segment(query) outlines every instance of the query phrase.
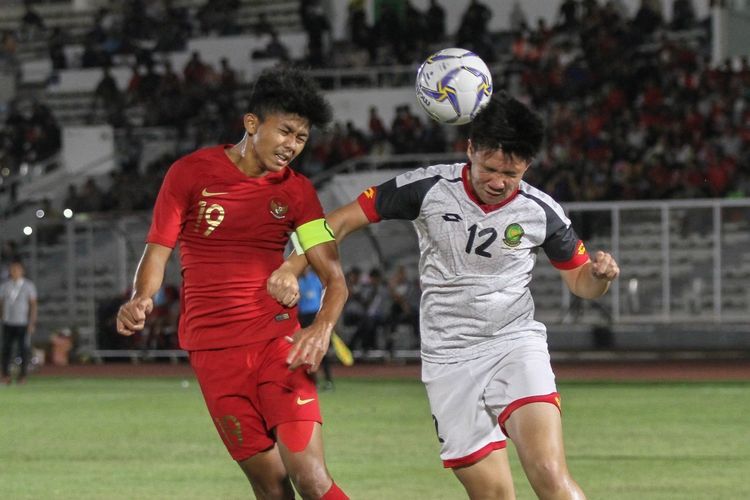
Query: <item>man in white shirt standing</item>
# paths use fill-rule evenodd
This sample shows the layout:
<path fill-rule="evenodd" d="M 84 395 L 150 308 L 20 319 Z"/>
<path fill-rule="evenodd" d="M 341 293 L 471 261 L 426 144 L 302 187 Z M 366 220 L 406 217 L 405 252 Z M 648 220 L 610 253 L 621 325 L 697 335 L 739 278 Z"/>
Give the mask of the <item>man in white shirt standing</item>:
<path fill-rule="evenodd" d="M 2 382 L 8 386 L 11 382 L 10 369 L 11 355 L 15 344 L 22 361 L 19 375 L 17 381 L 20 384 L 24 383 L 26 378 L 29 355 L 29 340 L 35 331 L 37 314 L 37 292 L 34 283 L 24 277 L 24 268 L 21 262 L 11 262 L 9 269 L 10 279 L 0 285 L 0 304 L 2 308 L 3 335 L 2 340 Z"/>

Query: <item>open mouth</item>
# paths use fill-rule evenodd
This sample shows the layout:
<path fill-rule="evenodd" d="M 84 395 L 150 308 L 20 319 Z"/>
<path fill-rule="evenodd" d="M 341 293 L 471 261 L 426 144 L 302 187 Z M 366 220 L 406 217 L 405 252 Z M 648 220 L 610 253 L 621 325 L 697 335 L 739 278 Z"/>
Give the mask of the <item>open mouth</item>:
<path fill-rule="evenodd" d="M 288 164 L 291 158 L 290 156 L 279 154 L 275 154 L 276 162 L 277 164 L 282 166 Z"/>

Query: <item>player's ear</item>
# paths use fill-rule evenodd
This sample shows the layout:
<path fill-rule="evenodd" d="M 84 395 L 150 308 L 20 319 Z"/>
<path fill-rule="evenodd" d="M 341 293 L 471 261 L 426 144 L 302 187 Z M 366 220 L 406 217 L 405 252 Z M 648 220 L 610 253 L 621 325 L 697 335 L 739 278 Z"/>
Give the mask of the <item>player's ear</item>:
<path fill-rule="evenodd" d="M 244 126 L 246 131 L 249 135 L 253 135 L 257 130 L 260 123 L 260 119 L 256 114 L 252 113 L 246 113 L 243 118 Z"/>
<path fill-rule="evenodd" d="M 472 157 L 474 153 L 474 149 L 472 144 L 471 139 L 468 139 L 467 156 Z"/>

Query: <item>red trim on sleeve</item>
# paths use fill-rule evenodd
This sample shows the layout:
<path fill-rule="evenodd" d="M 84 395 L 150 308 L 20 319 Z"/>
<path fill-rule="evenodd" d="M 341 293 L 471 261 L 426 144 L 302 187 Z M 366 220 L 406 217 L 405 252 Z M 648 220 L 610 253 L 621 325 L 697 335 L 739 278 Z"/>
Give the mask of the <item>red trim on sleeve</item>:
<path fill-rule="evenodd" d="M 562 270 L 571 270 L 581 266 L 590 260 L 589 255 L 582 240 L 579 240 L 576 245 L 576 249 L 572 257 L 567 261 L 562 262 L 560 261 L 554 261 L 550 259 L 551 264 L 556 268 Z"/>
<path fill-rule="evenodd" d="M 497 442 L 492 442 L 467 456 L 455 459 L 443 460 L 444 468 L 452 468 L 470 465 L 477 462 L 485 457 L 493 451 L 506 448 L 506 441 L 495 441 Z"/>
<path fill-rule="evenodd" d="M 357 201 L 370 222 L 375 223 L 380 222 L 383 218 L 379 215 L 375 206 L 375 202 L 377 194 L 377 187 L 370 187 L 364 191 L 358 196 Z"/>
<path fill-rule="evenodd" d="M 505 423 L 512 413 L 514 411 L 521 407 L 531 403 L 543 402 L 552 404 L 558 408 L 561 412 L 561 400 L 559 392 L 555 392 L 545 395 L 532 396 L 516 400 L 506 407 L 506 408 L 497 419 L 503 433 L 507 436 L 508 434 L 505 427 Z"/>

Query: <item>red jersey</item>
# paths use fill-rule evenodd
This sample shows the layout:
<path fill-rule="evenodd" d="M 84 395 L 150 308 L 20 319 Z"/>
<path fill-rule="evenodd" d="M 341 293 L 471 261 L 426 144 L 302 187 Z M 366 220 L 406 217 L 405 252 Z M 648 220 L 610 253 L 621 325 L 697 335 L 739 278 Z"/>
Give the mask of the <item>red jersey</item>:
<path fill-rule="evenodd" d="M 248 177 L 239 170 L 227 156 L 224 150 L 227 146 L 216 146 L 199 150 L 176 161 L 167 172 L 156 202 L 147 242 L 173 248 L 179 240 L 182 275 L 181 315 L 179 329 L 180 346 L 188 351 L 231 347 L 263 341 L 292 333 L 296 326 L 296 309 L 285 308 L 266 292 L 266 279 L 284 261 L 284 250 L 290 233 L 303 224 L 323 217 L 323 211 L 311 181 L 289 168 L 257 178 Z"/>

